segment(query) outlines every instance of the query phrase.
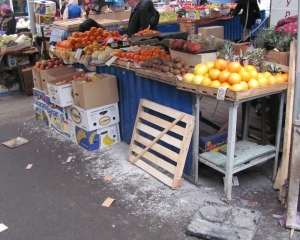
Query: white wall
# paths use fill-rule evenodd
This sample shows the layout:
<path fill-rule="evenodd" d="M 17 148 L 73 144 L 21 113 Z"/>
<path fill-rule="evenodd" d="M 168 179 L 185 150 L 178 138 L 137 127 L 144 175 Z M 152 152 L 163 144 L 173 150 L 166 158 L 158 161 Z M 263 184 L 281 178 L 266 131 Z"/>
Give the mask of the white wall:
<path fill-rule="evenodd" d="M 298 1 L 300 0 L 272 0 L 271 5 L 271 9 L 270 24 L 271 28 L 272 26 L 276 26 L 277 22 L 281 19 L 286 18 L 290 16 L 298 15 Z"/>

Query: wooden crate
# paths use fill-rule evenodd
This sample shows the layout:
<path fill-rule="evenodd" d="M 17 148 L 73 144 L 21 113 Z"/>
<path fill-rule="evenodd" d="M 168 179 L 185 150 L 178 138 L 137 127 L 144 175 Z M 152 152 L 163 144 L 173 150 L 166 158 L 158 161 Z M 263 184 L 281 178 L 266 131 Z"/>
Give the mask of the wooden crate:
<path fill-rule="evenodd" d="M 232 101 L 237 101 L 245 99 L 252 97 L 268 94 L 274 93 L 287 89 L 288 84 L 287 82 L 285 83 L 275 84 L 273 85 L 262 87 L 247 90 L 238 92 L 228 90 L 226 91 L 225 100 Z M 190 83 L 185 82 L 181 81 L 177 81 L 177 89 L 196 93 L 209 96 L 217 97 L 217 95 L 218 89 L 216 88 Z"/>
<path fill-rule="evenodd" d="M 141 99 L 139 106 L 132 137 L 128 156 L 128 160 L 173 189 L 177 189 L 182 185 L 183 181 L 182 175 L 185 162 L 193 132 L 195 121 L 195 117 L 145 99 Z"/>
<path fill-rule="evenodd" d="M 128 69 L 135 70 L 136 68 L 136 64 L 133 62 L 131 62 L 119 59 L 117 59 L 110 65 L 115 66 L 117 66 Z"/>

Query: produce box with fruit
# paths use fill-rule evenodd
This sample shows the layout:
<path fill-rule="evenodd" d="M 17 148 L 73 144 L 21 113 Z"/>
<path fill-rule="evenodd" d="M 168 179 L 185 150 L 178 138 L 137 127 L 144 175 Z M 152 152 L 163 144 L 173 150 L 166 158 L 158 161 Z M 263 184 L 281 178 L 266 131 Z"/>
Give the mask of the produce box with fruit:
<path fill-rule="evenodd" d="M 31 40 L 32 39 L 27 36 L 22 34 L 23 35 L 19 36 L 16 34 L 9 35 L 3 34 L 5 35 L 0 35 L 0 38 L 1 52 L 5 52 L 7 53 L 11 51 L 16 51 L 31 47 L 32 43 Z"/>
<path fill-rule="evenodd" d="M 146 37 L 160 36 L 160 32 L 153 30 L 151 30 L 147 28 L 147 29 L 142 30 L 134 34 L 134 36 L 139 37 L 141 36 Z"/>

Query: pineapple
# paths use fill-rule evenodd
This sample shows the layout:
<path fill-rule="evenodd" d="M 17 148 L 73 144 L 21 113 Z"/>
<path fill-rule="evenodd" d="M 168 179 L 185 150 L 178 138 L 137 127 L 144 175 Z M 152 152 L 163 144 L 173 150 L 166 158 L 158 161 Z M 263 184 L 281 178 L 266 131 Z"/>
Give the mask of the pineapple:
<path fill-rule="evenodd" d="M 220 60 L 220 58 L 224 59 L 228 61 L 233 61 L 234 53 L 233 55 L 232 43 L 229 41 L 225 40 L 220 51 L 217 52 L 217 58 L 219 58 Z"/>

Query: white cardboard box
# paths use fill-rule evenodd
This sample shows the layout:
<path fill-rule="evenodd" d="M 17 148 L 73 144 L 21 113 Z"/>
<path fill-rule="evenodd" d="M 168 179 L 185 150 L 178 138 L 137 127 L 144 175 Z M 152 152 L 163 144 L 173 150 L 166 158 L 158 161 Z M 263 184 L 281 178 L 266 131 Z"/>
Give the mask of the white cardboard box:
<path fill-rule="evenodd" d="M 11 67 L 23 65 L 27 65 L 30 64 L 29 57 L 27 56 L 20 56 L 6 55 L 7 61 L 8 66 Z"/>
<path fill-rule="evenodd" d="M 72 84 L 70 83 L 61 85 L 57 85 L 54 83 L 49 82 L 47 83 L 48 89 L 48 91 L 51 102 L 52 102 L 62 107 L 65 107 L 73 105 L 74 102 L 72 94 Z"/>
<path fill-rule="evenodd" d="M 50 125 L 52 129 L 53 129 L 60 134 L 68 138 L 70 138 L 70 134 L 68 122 L 67 120 L 62 120 L 54 116 L 49 114 L 50 118 Z"/>
<path fill-rule="evenodd" d="M 44 109 L 40 107 L 40 106 L 35 103 L 34 104 L 34 112 L 36 120 L 41 123 L 47 126 L 50 126 L 50 119 L 49 115 L 47 111 L 47 109 Z"/>
<path fill-rule="evenodd" d="M 89 131 L 91 131 L 106 127 L 119 122 L 119 116 L 118 103 L 112 103 L 114 104 L 110 104 L 96 108 L 85 110 L 76 106 L 72 105 L 74 106 L 67 107 L 67 110 L 68 120 L 74 122 L 76 126 L 78 126 L 84 130 Z"/>

